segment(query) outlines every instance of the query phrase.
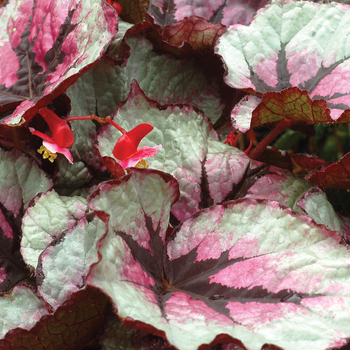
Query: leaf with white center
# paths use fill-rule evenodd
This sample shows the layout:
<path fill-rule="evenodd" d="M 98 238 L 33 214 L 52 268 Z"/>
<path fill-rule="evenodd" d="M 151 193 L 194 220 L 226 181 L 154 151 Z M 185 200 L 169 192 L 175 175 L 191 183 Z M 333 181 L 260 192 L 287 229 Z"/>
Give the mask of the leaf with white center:
<path fill-rule="evenodd" d="M 272 4 L 261 10 L 249 26 L 232 26 L 219 40 L 216 47 L 216 53 L 221 56 L 227 68 L 226 82 L 231 86 L 250 92 L 254 91 L 263 98 L 259 106 L 245 106 L 250 110 L 245 119 L 232 114 L 233 121 L 243 132 L 249 122 L 254 127 L 286 118 L 311 123 L 326 122 L 348 123 L 350 114 L 350 85 L 348 77 L 350 73 L 350 52 L 347 48 L 350 33 L 348 29 L 350 23 L 349 6 L 335 3 L 317 4 L 310 2 L 292 2 L 274 1 Z"/>
<path fill-rule="evenodd" d="M 154 126 L 154 130 L 141 141 L 140 147 L 146 146 L 153 147 L 161 143 L 162 147 L 158 149 L 157 155 L 146 160 L 150 167 L 172 174 L 179 182 L 181 194 L 179 201 L 173 207 L 172 213 L 180 220 L 190 216 L 198 210 L 225 200 L 233 199 L 234 188 L 239 188 L 238 184 L 245 180 L 246 176 L 255 166 L 244 153 L 218 141 L 217 135 L 206 117 L 198 110 L 189 106 L 180 107 L 171 105 L 164 108 L 147 98 L 136 82 L 134 82 L 127 101 L 121 105 L 113 117 L 114 121 L 119 124 L 126 130 L 130 130 L 142 123 L 147 122 Z M 98 147 L 102 156 L 113 156 L 112 151 L 116 142 L 122 134 L 113 126 L 105 125 L 98 137 Z M 231 198 L 227 197 L 231 192 Z"/>
<path fill-rule="evenodd" d="M 259 201 L 248 199 L 227 202 L 198 212 L 177 226 L 169 238 L 165 239 L 171 206 L 177 195 L 177 185 L 169 178 L 159 172 L 133 169 L 130 175 L 121 180 L 102 184 L 90 198 L 90 207 L 103 214 L 110 231 L 100 247 L 102 258 L 88 277 L 88 283 L 101 288 L 114 302 L 120 316 L 150 325 L 163 332 L 171 344 L 182 350 L 194 350 L 204 344 L 210 344 L 219 334 L 226 334 L 243 342 L 246 347 L 252 350 L 260 350 L 265 343 L 273 344 L 287 350 L 317 350 L 345 344 L 350 331 L 349 313 L 350 299 L 348 295 L 350 254 L 345 247 L 339 234 L 313 222 L 310 218 L 292 211 L 273 201 Z"/>
<path fill-rule="evenodd" d="M 81 197 L 66 197 L 60 196 L 54 191 L 50 191 L 36 198 L 32 206 L 28 208 L 23 218 L 22 225 L 22 229 L 21 252 L 25 262 L 35 268 L 37 267 L 39 256 L 49 245 L 59 237 L 61 233 L 71 229 L 77 225 L 78 221 L 85 217 L 87 210 L 86 200 Z"/>
<path fill-rule="evenodd" d="M 93 264 L 97 263 L 99 259 L 97 250 L 97 246 L 100 239 L 106 232 L 105 223 L 91 213 L 90 215 L 77 221 L 73 228 L 64 230 L 44 251 L 40 256 L 37 271 L 38 292 L 49 305 L 55 310 L 71 297 L 73 293 L 85 288 L 85 280 Z"/>

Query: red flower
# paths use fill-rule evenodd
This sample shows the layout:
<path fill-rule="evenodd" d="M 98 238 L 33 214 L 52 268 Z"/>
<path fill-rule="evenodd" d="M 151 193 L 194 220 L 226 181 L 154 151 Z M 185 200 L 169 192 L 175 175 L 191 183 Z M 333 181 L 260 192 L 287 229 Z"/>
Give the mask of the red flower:
<path fill-rule="evenodd" d="M 148 123 L 144 123 L 137 126 L 129 132 L 126 132 L 110 119 L 106 119 L 110 124 L 116 127 L 120 131 L 124 133 L 118 140 L 113 150 L 113 154 L 115 158 L 119 160 L 119 164 L 125 169 L 126 168 L 135 166 L 141 160 L 144 158 L 151 157 L 157 154 L 157 149 L 163 146 L 159 145 L 154 147 L 146 147 L 138 148 L 141 141 L 145 136 L 153 130 L 153 126 Z"/>
<path fill-rule="evenodd" d="M 121 15 L 122 11 L 122 7 L 118 2 L 110 0 L 107 0 L 107 3 L 110 5 L 117 11 L 119 17 Z"/>
<path fill-rule="evenodd" d="M 41 137 L 43 140 L 43 146 L 37 151 L 41 154 L 43 154 L 44 159 L 48 158 L 52 163 L 57 156 L 56 153 L 61 153 L 67 158 L 70 163 L 73 163 L 73 159 L 68 147 L 72 146 L 74 142 L 74 137 L 72 132 L 67 122 L 60 118 L 52 111 L 46 108 L 39 109 L 39 113 L 44 119 L 47 123 L 51 132 L 51 137 L 45 134 L 35 130 L 34 128 L 29 128 L 32 134 Z"/>

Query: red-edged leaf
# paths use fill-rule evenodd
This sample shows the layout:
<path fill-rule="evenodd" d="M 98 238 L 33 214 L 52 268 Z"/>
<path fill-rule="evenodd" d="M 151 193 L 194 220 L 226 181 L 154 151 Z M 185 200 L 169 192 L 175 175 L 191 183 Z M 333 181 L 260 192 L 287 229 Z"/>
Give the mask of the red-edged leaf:
<path fill-rule="evenodd" d="M 306 176 L 306 180 L 313 182 L 319 185 L 327 188 L 350 189 L 350 153 L 348 153 L 338 161 L 331 164 L 327 166 L 327 164 L 318 170 L 311 172 Z"/>
<path fill-rule="evenodd" d="M 200 17 L 191 16 L 173 24 L 171 24 L 165 27 L 162 34 L 162 39 L 172 45 L 181 48 L 186 42 L 190 44 L 193 49 L 202 52 L 213 48 L 217 40 L 225 31 L 225 27 L 219 23 L 211 23 Z"/>
<path fill-rule="evenodd" d="M 344 345 L 350 331 L 349 316 L 347 310 L 350 305 L 348 293 L 350 286 L 349 279 L 342 277 L 350 263 L 350 255 L 338 232 L 328 230 L 322 225 L 317 225 L 310 218 L 287 209 L 274 201 L 260 201 L 249 199 L 231 201 L 202 210 L 177 226 L 170 239 L 166 239 L 170 207 L 178 195 L 178 187 L 170 176 L 155 171 L 135 170 L 121 181 L 111 181 L 100 185 L 98 189 L 90 198 L 91 207 L 108 215 L 109 232 L 100 248 L 101 260 L 92 270 L 87 282 L 100 288 L 110 296 L 118 310 L 119 317 L 138 321 L 156 328 L 158 334 L 164 332 L 170 343 L 180 349 L 193 350 L 204 344 L 209 344 L 221 333 L 240 340 L 249 349 L 260 349 L 266 343 L 271 343 L 286 350 L 318 350 Z M 275 332 L 281 328 L 285 332 Z M 111 280 L 110 274 L 117 277 Z"/>
<path fill-rule="evenodd" d="M 233 87 L 264 95 L 262 102 L 253 113 L 253 119 L 248 112 L 243 123 L 234 112 L 232 116 L 236 128 L 244 132 L 247 125 L 257 126 L 267 122 L 288 118 L 313 123 L 317 122 L 332 123 L 349 123 L 350 107 L 349 61 L 350 55 L 346 49 L 350 34 L 342 29 L 348 26 L 348 5 L 334 3 L 320 4 L 309 2 L 290 2 L 276 1 L 261 10 L 249 26 L 236 25 L 229 28 L 216 44 L 216 52 L 223 58 L 227 71 L 226 83 Z"/>
<path fill-rule="evenodd" d="M 205 52 L 213 48 L 217 40 L 225 31 L 225 26 L 218 23 L 214 24 L 202 18 L 193 16 L 189 18 L 185 18 L 178 22 L 170 25 L 163 28 L 154 22 L 154 19 L 148 14 L 146 14 L 146 21 L 152 24 L 152 26 L 147 33 L 148 38 L 156 45 L 163 50 L 170 52 L 178 56 L 186 56 L 197 55 L 202 52 Z"/>
<path fill-rule="evenodd" d="M 291 119 L 295 121 L 301 121 L 307 123 L 332 123 L 334 122 L 330 115 L 327 103 L 323 100 L 311 100 L 307 91 L 303 91 L 296 87 L 292 87 L 279 92 L 266 92 L 263 96 L 261 103 L 254 109 L 251 122 L 251 127 L 256 127 L 264 124 L 273 122 L 284 119 Z"/>
<path fill-rule="evenodd" d="M 80 1 L 63 3 L 51 0 L 42 2 L 30 0 L 17 1 L 10 0 L 6 5 L 0 8 L 0 15 L 2 20 L 0 24 L 0 40 L 2 48 L 2 54 L 0 58 L 0 104 L 1 122 L 10 125 L 22 124 L 32 118 L 40 108 L 44 107 L 56 97 L 62 93 L 72 84 L 101 56 L 116 32 L 117 16 L 116 12 L 103 1 Z"/>

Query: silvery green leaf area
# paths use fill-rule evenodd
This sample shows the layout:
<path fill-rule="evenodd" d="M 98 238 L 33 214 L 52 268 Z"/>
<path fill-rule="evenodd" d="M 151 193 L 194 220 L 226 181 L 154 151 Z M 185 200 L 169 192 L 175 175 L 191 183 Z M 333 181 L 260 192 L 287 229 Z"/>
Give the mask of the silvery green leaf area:
<path fill-rule="evenodd" d="M 350 2 L 279 0 L 14 0 L 2 0 L 0 10 L 0 350 L 350 350 Z"/>

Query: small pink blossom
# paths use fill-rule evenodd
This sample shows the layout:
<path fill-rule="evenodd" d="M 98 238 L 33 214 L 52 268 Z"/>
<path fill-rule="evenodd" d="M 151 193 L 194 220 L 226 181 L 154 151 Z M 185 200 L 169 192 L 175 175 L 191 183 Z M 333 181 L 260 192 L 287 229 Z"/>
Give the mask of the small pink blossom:
<path fill-rule="evenodd" d="M 60 153 L 64 155 L 71 164 L 73 164 L 73 158 L 68 148 L 64 148 L 59 146 L 54 142 L 52 138 L 51 138 L 45 134 L 35 130 L 35 129 L 30 127 L 29 129 L 32 134 L 41 137 L 43 140 L 43 145 L 49 152 L 45 154 L 45 150 L 41 148 L 39 149 L 39 153 L 43 153 L 44 151 L 44 158 L 48 158 L 51 162 L 52 161 L 57 157 L 53 156 L 57 153 Z"/>
<path fill-rule="evenodd" d="M 140 161 L 145 158 L 152 157 L 157 154 L 157 149 L 163 147 L 160 145 L 153 147 L 146 147 L 138 148 L 141 141 L 145 136 L 153 130 L 153 126 L 148 123 L 144 123 L 137 126 L 133 129 L 127 132 L 118 125 L 113 120 L 107 119 L 108 122 L 124 134 L 118 139 L 118 140 L 113 150 L 113 154 L 115 158 L 119 160 L 119 164 L 125 169 L 126 168 L 137 166 Z"/>

